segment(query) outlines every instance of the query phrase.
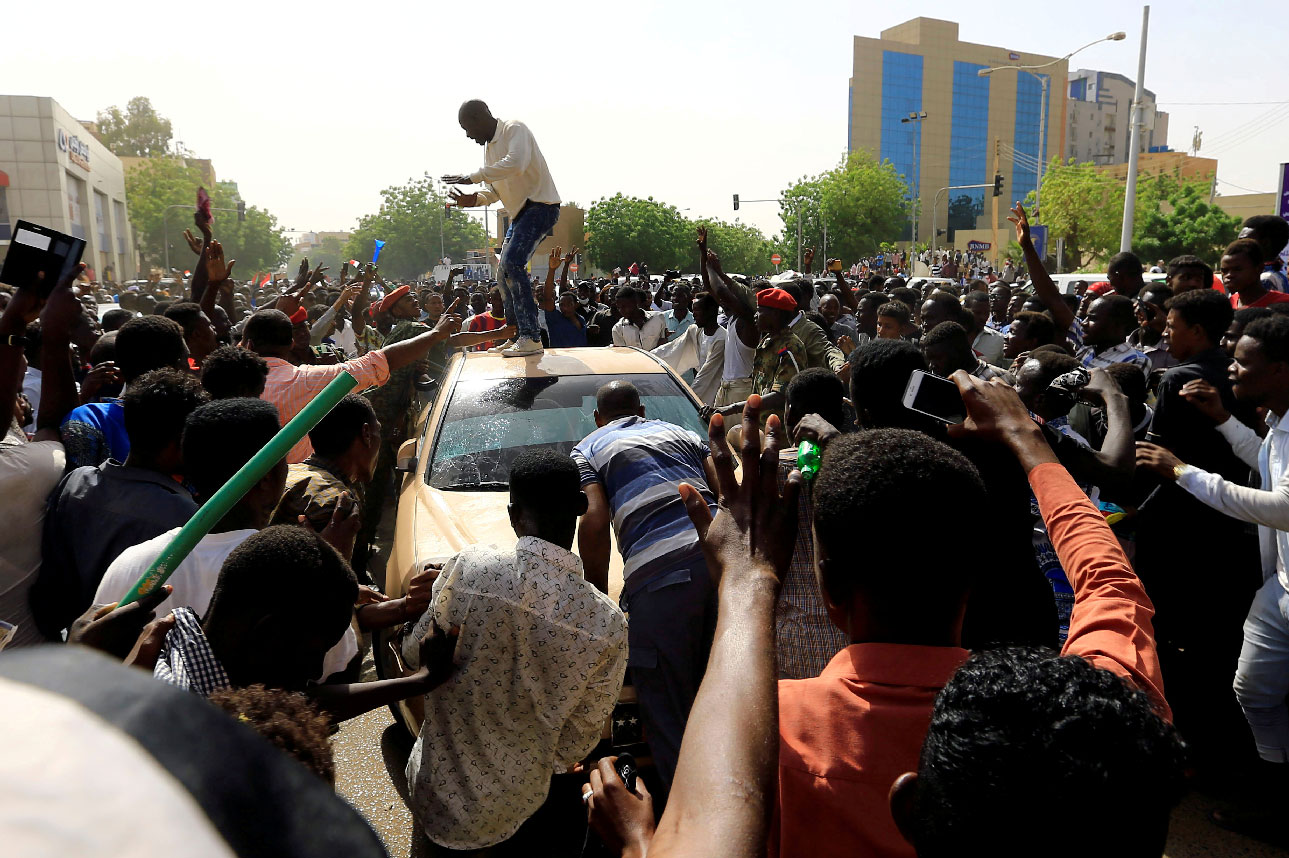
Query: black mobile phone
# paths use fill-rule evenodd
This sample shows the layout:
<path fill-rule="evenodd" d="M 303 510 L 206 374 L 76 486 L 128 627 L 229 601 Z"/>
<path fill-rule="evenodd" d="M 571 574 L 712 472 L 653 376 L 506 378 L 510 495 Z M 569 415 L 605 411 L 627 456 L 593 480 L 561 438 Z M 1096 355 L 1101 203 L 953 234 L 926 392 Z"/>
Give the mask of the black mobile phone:
<path fill-rule="evenodd" d="M 912 372 L 904 394 L 903 403 L 906 408 L 950 424 L 963 423 L 966 418 L 966 409 L 956 384 L 949 380 L 919 370 Z"/>
<path fill-rule="evenodd" d="M 40 225 L 20 220 L 15 225 L 13 236 L 0 275 L 0 282 L 19 288 L 34 288 L 41 297 L 46 298 L 61 279 L 70 274 L 81 259 L 87 242 Z"/>
<path fill-rule="evenodd" d="M 638 768 L 633 756 L 628 753 L 624 753 L 617 756 L 615 768 L 619 776 L 623 781 L 629 791 L 633 793 L 636 791 L 636 782 L 638 774 Z"/>

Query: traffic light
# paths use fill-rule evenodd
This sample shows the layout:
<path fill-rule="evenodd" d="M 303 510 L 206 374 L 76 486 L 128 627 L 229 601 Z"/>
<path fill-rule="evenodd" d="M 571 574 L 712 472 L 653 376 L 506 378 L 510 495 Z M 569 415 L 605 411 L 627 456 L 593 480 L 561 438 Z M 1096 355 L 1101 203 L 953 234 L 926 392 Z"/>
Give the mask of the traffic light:
<path fill-rule="evenodd" d="M 734 193 L 733 198 L 733 208 L 735 211 L 739 211 L 739 195 Z"/>
<path fill-rule="evenodd" d="M 993 195 L 995 197 L 1003 195 L 1003 184 L 1004 178 L 1002 174 L 996 173 L 994 178 Z"/>
<path fill-rule="evenodd" d="M 245 201 L 239 200 L 237 204 L 237 208 L 238 222 L 240 223 L 245 222 Z"/>

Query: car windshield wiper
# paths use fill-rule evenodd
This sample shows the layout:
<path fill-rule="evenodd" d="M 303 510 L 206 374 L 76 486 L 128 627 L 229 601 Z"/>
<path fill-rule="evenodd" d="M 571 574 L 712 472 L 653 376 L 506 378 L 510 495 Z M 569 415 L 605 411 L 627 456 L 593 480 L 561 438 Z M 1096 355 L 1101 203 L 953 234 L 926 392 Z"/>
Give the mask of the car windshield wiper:
<path fill-rule="evenodd" d="M 438 487 L 443 490 L 456 491 L 508 491 L 510 487 L 508 482 L 491 481 L 468 484 L 454 484 Z"/>

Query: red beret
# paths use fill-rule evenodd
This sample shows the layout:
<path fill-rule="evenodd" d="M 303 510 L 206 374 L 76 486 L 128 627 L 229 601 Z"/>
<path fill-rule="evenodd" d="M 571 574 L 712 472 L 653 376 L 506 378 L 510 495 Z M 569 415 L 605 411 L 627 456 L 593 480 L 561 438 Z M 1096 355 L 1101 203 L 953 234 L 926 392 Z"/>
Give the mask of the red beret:
<path fill-rule="evenodd" d="M 382 299 L 377 308 L 377 312 L 389 312 L 397 302 L 403 297 L 409 294 L 410 288 L 406 285 L 398 287 L 390 292 Z"/>
<path fill-rule="evenodd" d="M 791 312 L 798 310 L 797 300 L 788 292 L 779 288 L 771 288 L 757 293 L 757 306 L 762 307 L 768 307 Z"/>
<path fill-rule="evenodd" d="M 290 316 L 290 320 L 293 325 L 299 324 L 307 320 L 308 314 L 306 310 L 302 307 L 299 307 L 295 313 Z"/>

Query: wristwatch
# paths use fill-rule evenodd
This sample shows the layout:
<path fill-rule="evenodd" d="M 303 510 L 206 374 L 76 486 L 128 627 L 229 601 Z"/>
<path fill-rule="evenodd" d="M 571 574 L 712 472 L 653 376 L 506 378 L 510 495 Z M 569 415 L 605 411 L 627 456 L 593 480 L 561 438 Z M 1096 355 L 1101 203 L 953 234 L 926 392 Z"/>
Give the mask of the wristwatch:
<path fill-rule="evenodd" d="M 1173 469 L 1173 476 L 1175 481 L 1179 481 L 1183 476 L 1186 473 L 1190 470 L 1191 466 L 1181 463 L 1182 464 L 1175 465 Z"/>
<path fill-rule="evenodd" d="M 26 343 L 24 334 L 10 334 L 5 336 L 0 336 L 0 345 L 5 345 L 19 347 L 24 347 Z"/>

